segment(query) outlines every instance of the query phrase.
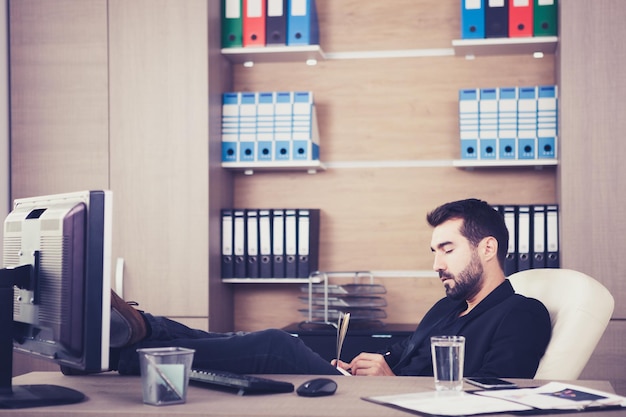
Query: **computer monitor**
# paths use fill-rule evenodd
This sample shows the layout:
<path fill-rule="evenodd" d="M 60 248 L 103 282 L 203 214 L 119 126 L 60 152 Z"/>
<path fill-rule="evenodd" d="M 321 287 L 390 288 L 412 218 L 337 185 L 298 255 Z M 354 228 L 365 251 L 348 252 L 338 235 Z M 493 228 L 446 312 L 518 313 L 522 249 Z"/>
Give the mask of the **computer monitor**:
<path fill-rule="evenodd" d="M 3 260 L 0 278 L 0 408 L 19 408 L 80 402 L 85 398 L 80 392 L 60 386 L 44 385 L 12 385 L 12 354 L 15 350 L 79 370 L 96 371 L 109 369 L 109 355 L 112 211 L 112 193 L 108 191 L 86 191 L 73 193 L 16 199 L 12 210 L 5 219 L 3 239 Z"/>

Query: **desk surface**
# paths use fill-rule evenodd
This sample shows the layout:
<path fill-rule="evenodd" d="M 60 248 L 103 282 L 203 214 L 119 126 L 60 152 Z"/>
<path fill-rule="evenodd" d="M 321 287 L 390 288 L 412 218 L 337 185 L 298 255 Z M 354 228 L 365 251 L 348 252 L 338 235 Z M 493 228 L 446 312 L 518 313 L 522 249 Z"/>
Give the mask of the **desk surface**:
<path fill-rule="evenodd" d="M 249 416 L 358 416 L 362 417 L 399 416 L 408 417 L 410 413 L 365 401 L 360 398 L 366 396 L 386 395 L 434 390 L 432 377 L 334 377 L 339 386 L 335 396 L 312 398 L 299 397 L 296 393 L 247 396 L 238 396 L 231 393 L 190 386 L 186 403 L 160 407 L 142 404 L 141 379 L 135 376 L 121 376 L 116 373 L 111 373 L 83 376 L 66 376 L 56 372 L 35 372 L 13 378 L 13 385 L 38 384 L 54 384 L 76 389 L 84 393 L 89 399 L 79 404 L 14 410 L 0 410 L 0 416 L 56 416 L 60 417 L 83 416 L 166 416 L 170 417 L 202 415 L 236 417 Z M 614 393 L 610 383 L 602 381 L 576 381 L 576 384 Z M 296 386 L 312 377 L 300 375 L 271 375 L 270 378 L 292 382 Z M 582 413 L 584 417 L 610 417 L 624 414 L 624 410 Z M 536 386 L 540 381 L 516 380 L 520 386 Z"/>

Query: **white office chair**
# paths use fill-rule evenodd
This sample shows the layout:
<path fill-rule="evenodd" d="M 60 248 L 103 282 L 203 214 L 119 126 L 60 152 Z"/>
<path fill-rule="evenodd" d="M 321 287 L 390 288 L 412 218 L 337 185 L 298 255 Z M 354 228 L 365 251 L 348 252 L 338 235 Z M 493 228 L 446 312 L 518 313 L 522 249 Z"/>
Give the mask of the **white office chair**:
<path fill-rule="evenodd" d="M 606 328 L 613 312 L 614 304 L 613 296 L 602 284 L 585 274 L 574 270 L 545 268 L 521 271 L 513 274 L 508 278 L 517 293 L 539 300 L 545 305 L 550 315 L 552 327 L 552 336 L 534 378 L 550 380 L 573 380 L 578 379 Z"/>

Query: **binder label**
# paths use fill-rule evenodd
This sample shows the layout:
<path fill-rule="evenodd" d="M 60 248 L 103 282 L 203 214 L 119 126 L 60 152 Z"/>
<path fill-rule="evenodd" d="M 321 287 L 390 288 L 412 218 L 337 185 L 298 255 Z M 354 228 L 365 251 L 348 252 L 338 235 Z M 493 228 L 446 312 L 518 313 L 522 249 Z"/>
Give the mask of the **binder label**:
<path fill-rule="evenodd" d="M 232 245 L 233 239 L 232 229 L 233 225 L 232 218 L 231 216 L 224 216 L 222 220 L 223 224 L 222 231 L 223 235 L 222 244 L 222 255 L 233 255 L 233 249 Z"/>
<path fill-rule="evenodd" d="M 262 0 L 248 0 L 247 3 L 247 16 L 256 18 L 258 17 L 262 17 Z"/>
<path fill-rule="evenodd" d="M 228 19 L 235 19 L 240 18 L 241 15 L 240 4 L 239 0 L 227 0 L 225 4 L 225 17 Z"/>
<path fill-rule="evenodd" d="M 273 237 L 274 235 L 273 244 L 273 253 L 281 256 L 284 252 L 284 245 L 283 241 L 284 235 L 284 223 L 283 212 L 279 210 L 274 210 L 273 221 Z"/>
<path fill-rule="evenodd" d="M 495 8 L 500 7 L 504 7 L 505 5 L 505 0 L 489 0 L 489 7 Z"/>
<path fill-rule="evenodd" d="M 308 214 L 309 216 L 309 211 L 301 211 L 298 221 L 299 222 L 298 231 L 298 255 L 309 255 L 309 233 L 310 224 Z"/>
<path fill-rule="evenodd" d="M 268 0 L 267 5 L 267 15 L 270 17 L 278 17 L 283 15 L 283 0 Z"/>
<path fill-rule="evenodd" d="M 480 9 L 481 7 L 481 0 L 466 0 L 465 3 L 465 9 L 468 10 L 473 10 Z"/>
<path fill-rule="evenodd" d="M 271 238 L 270 217 L 269 211 L 264 210 L 259 213 L 260 217 L 259 222 L 259 238 L 260 244 L 259 253 L 262 255 L 271 255 Z"/>
<path fill-rule="evenodd" d="M 307 12 L 307 1 L 309 0 L 292 0 L 291 3 L 291 15 L 294 16 L 306 16 Z"/>

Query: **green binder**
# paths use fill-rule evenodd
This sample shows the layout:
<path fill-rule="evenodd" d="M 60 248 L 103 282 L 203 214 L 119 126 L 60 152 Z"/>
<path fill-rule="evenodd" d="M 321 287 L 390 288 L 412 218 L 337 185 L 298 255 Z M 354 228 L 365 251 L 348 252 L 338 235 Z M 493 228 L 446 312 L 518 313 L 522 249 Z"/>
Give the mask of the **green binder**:
<path fill-rule="evenodd" d="M 242 47 L 243 30 L 242 7 L 242 0 L 222 0 L 222 17 L 221 21 L 222 27 L 221 26 L 222 40 L 222 48 Z"/>
<path fill-rule="evenodd" d="M 533 36 L 557 36 L 558 28 L 557 29 L 558 15 L 558 0 L 534 0 L 534 25 Z"/>

